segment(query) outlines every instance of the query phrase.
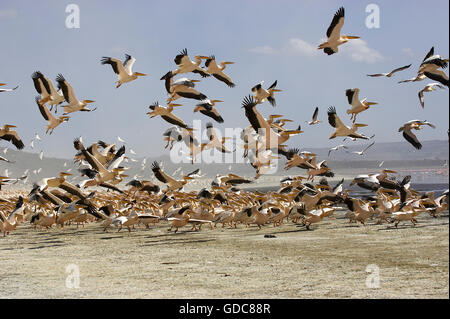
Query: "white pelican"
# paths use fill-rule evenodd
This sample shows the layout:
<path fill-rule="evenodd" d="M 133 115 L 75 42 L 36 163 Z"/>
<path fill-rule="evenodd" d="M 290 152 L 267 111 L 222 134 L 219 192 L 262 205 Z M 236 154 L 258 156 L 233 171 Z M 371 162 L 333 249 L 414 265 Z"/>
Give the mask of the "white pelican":
<path fill-rule="evenodd" d="M 164 172 L 156 161 L 152 163 L 152 170 L 156 178 L 161 182 L 168 185 L 166 190 L 179 190 L 183 188 L 184 186 L 188 181 L 193 179 L 193 178 L 189 176 L 198 173 L 198 169 L 189 174 L 186 175 L 182 177 L 182 180 L 176 180 Z"/>
<path fill-rule="evenodd" d="M 11 130 L 11 128 L 15 128 L 18 126 L 10 125 L 7 124 L 2 127 L 4 128 L 0 128 L 0 139 L 11 142 L 16 148 L 20 150 L 24 148 L 25 146 L 18 134 L 17 131 Z"/>
<path fill-rule="evenodd" d="M 380 77 L 382 76 L 391 77 L 397 72 L 407 69 L 412 65 L 410 64 L 405 66 L 397 68 L 388 73 L 383 73 L 371 74 L 367 74 L 367 76 L 372 77 Z"/>
<path fill-rule="evenodd" d="M 159 80 L 165 80 L 165 86 L 166 90 L 169 95 L 168 102 L 174 101 L 182 97 L 190 99 L 202 100 L 207 99 L 207 96 L 201 93 L 194 89 L 196 83 L 201 81 L 192 79 L 185 78 L 181 78 L 174 81 L 173 76 L 172 70 L 167 73 Z"/>
<path fill-rule="evenodd" d="M 5 92 L 9 92 L 17 89 L 19 86 L 17 86 L 12 89 L 6 89 L 0 88 L 0 93 Z M 0 87 L 1 86 L 7 85 L 4 83 L 0 83 Z"/>
<path fill-rule="evenodd" d="M 227 139 L 230 139 L 230 137 L 222 137 L 221 141 L 219 139 L 212 124 L 213 123 L 207 123 L 206 127 L 207 129 L 207 134 L 209 141 L 208 143 L 202 143 L 201 146 L 201 151 L 207 150 L 210 149 L 216 149 L 223 153 L 231 153 L 231 151 L 227 150 L 224 145 Z"/>
<path fill-rule="evenodd" d="M 94 111 L 95 109 L 92 110 L 85 107 L 89 103 L 95 102 L 91 100 L 84 100 L 80 102 L 76 97 L 73 89 L 69 82 L 65 80 L 65 78 L 61 75 L 63 74 L 59 74 L 56 79 L 58 83 L 59 88 L 62 90 L 64 97 L 68 104 L 63 106 L 64 110 L 63 116 L 73 112 L 80 111 Z"/>
<path fill-rule="evenodd" d="M 344 124 L 337 115 L 336 113 L 336 109 L 332 106 L 328 109 L 328 121 L 331 126 L 335 128 L 335 132 L 331 134 L 331 135 L 329 139 L 332 139 L 336 137 L 341 136 L 343 137 L 346 136 L 353 138 L 370 139 L 366 136 L 361 134 L 356 133 L 356 132 L 359 127 L 364 127 L 368 125 L 364 124 L 353 123 L 352 129 Z"/>
<path fill-rule="evenodd" d="M 24 206 L 24 202 L 22 196 L 19 196 L 19 197 L 16 203 L 15 208 L 9 215 L 7 218 L 4 214 L 3 211 L 0 211 L 0 231 L 2 231 L 4 235 L 4 237 L 12 231 L 16 229 L 18 225 L 18 219 L 17 221 L 18 215 L 22 214 L 25 207 Z"/>
<path fill-rule="evenodd" d="M 65 99 L 61 90 L 56 90 L 51 80 L 39 71 L 35 71 L 32 76 L 34 83 L 36 89 L 41 96 L 42 100 L 40 100 L 41 105 L 48 102 L 49 107 L 52 112 L 53 106 L 56 106 L 55 113 L 57 112 L 57 106 L 64 102 Z"/>
<path fill-rule="evenodd" d="M 264 81 L 262 81 L 251 89 L 252 92 L 255 93 L 254 97 L 258 105 L 262 103 L 267 99 L 272 106 L 275 107 L 276 105 L 276 101 L 274 97 L 274 92 L 281 92 L 281 90 L 275 88 L 277 84 L 277 79 L 266 91 L 263 87 L 262 89 L 262 83 L 263 85 Z"/>
<path fill-rule="evenodd" d="M 179 104 L 169 103 L 167 107 L 162 106 L 157 102 L 155 102 L 155 103 L 149 106 L 149 107 L 152 111 L 146 113 L 152 118 L 158 116 L 158 115 L 162 117 L 167 122 L 185 129 L 190 130 L 191 130 L 186 123 L 185 123 L 179 118 L 172 114 L 173 108 L 177 106 L 181 106 L 181 104 Z"/>
<path fill-rule="evenodd" d="M 185 49 L 179 53 L 175 58 L 174 61 L 178 66 L 177 70 L 172 71 L 173 76 L 174 75 L 192 72 L 195 73 L 199 74 L 203 77 L 207 77 L 210 76 L 204 69 L 200 67 L 200 66 L 202 59 L 208 59 L 209 57 L 197 55 L 194 58 L 195 62 L 191 61 L 188 55 L 187 49 Z"/>
<path fill-rule="evenodd" d="M 119 88 L 122 84 L 130 82 L 137 79 L 140 76 L 146 76 L 146 74 L 137 72 L 132 72 L 132 67 L 136 60 L 135 58 L 125 53 L 125 59 L 123 62 L 115 58 L 107 57 L 102 57 L 101 64 L 110 64 L 112 67 L 114 72 L 118 75 L 118 79 L 116 88 Z"/>
<path fill-rule="evenodd" d="M 0 161 L 4 161 L 8 163 L 14 163 L 14 162 L 9 160 L 4 157 L 0 156 Z"/>
<path fill-rule="evenodd" d="M 318 115 L 319 108 L 317 107 L 316 107 L 312 117 L 312 121 L 308 122 L 309 121 L 304 121 L 310 125 L 314 125 L 323 122 L 317 119 Z"/>
<path fill-rule="evenodd" d="M 230 64 L 234 64 L 234 62 L 220 62 L 220 67 L 217 65 L 214 54 L 205 61 L 205 67 L 207 68 L 206 72 L 211 75 L 212 75 L 217 79 L 223 82 L 232 88 L 236 85 L 233 82 L 223 71 L 226 67 L 226 65 Z"/>
<path fill-rule="evenodd" d="M 374 142 L 370 144 L 361 151 L 354 151 L 351 153 L 356 154 L 362 156 L 364 155 L 367 150 L 368 149 L 376 143 Z"/>
<path fill-rule="evenodd" d="M 339 150 L 341 148 L 347 149 L 349 148 L 345 145 L 343 144 L 339 144 L 341 145 L 338 145 L 330 149 L 329 148 L 328 155 L 329 156 L 331 155 L 329 154 L 333 151 Z"/>
<path fill-rule="evenodd" d="M 41 140 L 40 136 L 36 133 L 35 132 L 35 137 L 33 137 L 37 140 L 41 141 Z"/>
<path fill-rule="evenodd" d="M 418 82 L 423 80 L 427 77 L 422 73 L 418 73 L 416 77 L 409 79 L 400 81 L 397 83 L 403 83 L 414 82 Z"/>
<path fill-rule="evenodd" d="M 444 89 L 444 87 L 438 83 L 429 83 L 421 90 L 420 90 L 418 94 L 420 103 L 423 109 L 424 107 L 424 97 L 423 93 L 426 92 L 431 92 L 437 89 L 434 88 L 437 87 L 441 89 Z"/>
<path fill-rule="evenodd" d="M 327 42 L 325 42 L 319 45 L 318 49 L 321 50 L 323 49 L 326 54 L 331 55 L 338 52 L 338 46 L 348 42 L 349 39 L 358 39 L 361 37 L 355 36 L 340 35 L 341 29 L 344 24 L 344 20 L 345 12 L 342 6 L 335 14 L 326 34 L 328 38 Z"/>
<path fill-rule="evenodd" d="M 50 135 L 53 133 L 54 129 L 62 123 L 67 121 L 71 118 L 67 116 L 61 116 L 57 119 L 56 117 L 52 115 L 51 111 L 43 104 L 39 104 L 40 98 L 36 96 L 36 102 L 41 113 L 44 119 L 47 121 L 46 134 L 50 131 Z"/>
<path fill-rule="evenodd" d="M 357 88 L 352 88 L 354 89 L 347 89 L 346 91 L 346 95 L 348 99 L 348 102 L 352 107 L 346 111 L 348 115 L 349 114 L 351 114 L 351 120 L 352 118 L 354 123 L 358 114 L 368 109 L 371 105 L 375 105 L 379 103 L 374 102 L 370 102 L 366 101 L 366 98 L 362 100 L 359 100 L 359 91 L 361 91 Z"/>
<path fill-rule="evenodd" d="M 219 123 L 223 123 L 224 121 L 220 114 L 219 113 L 216 108 L 212 107 L 216 104 L 214 103 L 223 102 L 222 100 L 213 100 L 207 99 L 202 101 L 200 102 L 202 103 L 197 104 L 195 108 L 194 107 L 194 112 L 198 112 L 198 111 L 206 116 L 210 117 Z"/>
<path fill-rule="evenodd" d="M 431 126 L 429 127 L 435 128 L 435 125 L 432 124 L 426 121 L 416 120 L 411 120 L 406 123 L 401 127 L 400 127 L 398 131 L 401 132 L 403 131 L 403 137 L 412 145 L 417 149 L 421 149 L 422 148 L 422 144 L 418 141 L 417 136 L 411 131 L 412 129 L 419 130 L 421 129 L 421 126 L 426 125 Z"/>
<path fill-rule="evenodd" d="M 418 73 L 423 73 L 427 77 L 435 81 L 437 81 L 444 85 L 449 86 L 449 78 L 447 74 L 443 71 L 438 69 L 443 68 L 447 68 L 449 59 L 444 59 L 439 55 L 434 55 L 434 48 L 433 46 L 424 59 L 420 66 Z"/>

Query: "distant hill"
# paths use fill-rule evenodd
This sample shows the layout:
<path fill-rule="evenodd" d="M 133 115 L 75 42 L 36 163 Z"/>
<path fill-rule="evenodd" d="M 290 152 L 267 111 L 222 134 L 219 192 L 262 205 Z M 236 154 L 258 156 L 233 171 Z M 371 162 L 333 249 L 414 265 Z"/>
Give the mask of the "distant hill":
<path fill-rule="evenodd" d="M 443 166 L 449 160 L 449 143 L 445 141 L 422 141 L 423 146 L 422 150 L 416 150 L 409 144 L 405 142 L 385 143 L 377 143 L 369 149 L 363 157 L 353 154 L 347 153 L 342 149 L 332 152 L 328 158 L 328 148 L 307 148 L 303 149 L 317 154 L 319 161 L 326 160 L 332 170 L 346 169 L 379 168 L 379 164 L 384 161 L 383 167 L 432 167 Z M 78 166 L 73 164 L 73 159 L 48 158 L 44 156 L 43 160 L 39 160 L 39 154 L 9 149 L 5 155 L 1 148 L 0 155 L 14 162 L 13 164 L 0 161 L 0 175 L 4 175 L 6 168 L 10 177 L 14 178 L 22 176 L 24 171 L 28 169 L 28 184 L 43 178 L 55 176 L 61 171 L 69 171 L 74 174 L 73 181 L 75 183 L 82 180 L 77 170 Z M 129 160 L 121 165 L 130 168 L 126 173 L 130 176 L 127 180 L 138 174 L 140 178 L 152 180 L 154 176 L 151 170 L 151 162 L 156 161 L 162 163 L 164 170 L 170 174 L 181 167 L 181 172 L 187 173 L 199 168 L 206 177 L 213 177 L 217 174 L 226 174 L 230 172 L 252 178 L 256 174 L 250 164 L 243 163 L 231 164 L 227 163 L 223 164 L 174 164 L 167 155 L 158 157 L 152 158 L 146 158 L 146 166 L 142 169 L 143 158 L 136 158 L 135 162 Z M 281 158 L 276 174 L 280 175 L 291 174 L 300 174 L 301 170 L 284 171 L 285 158 Z M 355 146 L 349 146 L 349 152 L 362 150 L 368 143 Z M 41 171 L 37 174 L 39 167 Z"/>

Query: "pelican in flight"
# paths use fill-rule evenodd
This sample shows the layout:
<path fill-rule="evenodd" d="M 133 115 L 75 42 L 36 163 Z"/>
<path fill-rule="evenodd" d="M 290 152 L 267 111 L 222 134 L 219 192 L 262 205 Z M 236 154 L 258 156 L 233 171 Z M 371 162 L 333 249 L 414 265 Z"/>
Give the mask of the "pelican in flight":
<path fill-rule="evenodd" d="M 198 169 L 189 174 L 185 175 L 182 180 L 176 180 L 164 172 L 156 161 L 152 163 L 152 170 L 156 178 L 161 182 L 168 185 L 166 190 L 179 190 L 183 188 L 184 186 L 188 181 L 194 179 L 189 175 L 193 175 L 197 173 L 198 173 Z"/>
<path fill-rule="evenodd" d="M 267 99 L 272 106 L 275 107 L 276 105 L 276 101 L 274 97 L 274 92 L 281 92 L 281 90 L 275 88 L 277 84 L 276 80 L 266 91 L 263 87 L 262 89 L 262 84 L 265 82 L 263 81 L 258 84 L 254 86 L 251 90 L 255 95 L 254 96 L 255 99 L 257 104 L 261 104 L 262 103 Z"/>
<path fill-rule="evenodd" d="M 372 77 L 379 77 L 383 76 L 387 77 L 391 77 L 397 72 L 402 71 L 409 68 L 412 65 L 410 64 L 405 66 L 397 68 L 388 73 L 383 73 L 371 74 L 367 74 L 367 76 Z"/>
<path fill-rule="evenodd" d="M 352 118 L 354 123 L 358 114 L 368 109 L 371 105 L 375 105 L 379 103 L 374 102 L 370 102 L 366 101 L 366 98 L 362 100 L 359 100 L 359 94 L 360 90 L 358 88 L 354 88 L 352 89 L 347 89 L 346 91 L 346 95 L 348 99 L 348 102 L 352 107 L 346 111 L 348 115 L 349 114 L 351 114 L 351 120 Z"/>
<path fill-rule="evenodd" d="M 6 89 L 0 88 L 0 93 L 3 92 L 9 92 L 17 89 L 19 86 L 17 86 L 12 89 Z M 4 83 L 0 83 L 0 87 L 1 86 L 7 85 Z"/>
<path fill-rule="evenodd" d="M 354 138 L 369 139 L 367 136 L 361 134 L 355 133 L 359 127 L 364 127 L 368 125 L 364 124 L 353 123 L 353 127 L 346 126 L 340 119 L 337 115 L 335 107 L 331 106 L 328 110 L 328 121 L 331 126 L 335 128 L 335 132 L 331 134 L 330 139 L 337 137 L 342 137 L 346 136 Z"/>
<path fill-rule="evenodd" d="M 207 123 L 206 127 L 207 129 L 207 134 L 209 141 L 210 142 L 201 144 L 201 151 L 207 150 L 210 149 L 216 149 L 223 153 L 231 153 L 231 151 L 227 150 L 224 145 L 227 139 L 230 139 L 230 137 L 224 137 L 220 140 L 218 137 L 216 132 L 212 124 L 213 123 Z"/>
<path fill-rule="evenodd" d="M 167 72 L 160 80 L 165 80 L 165 87 L 168 94 L 169 95 L 168 102 L 172 102 L 182 97 L 190 99 L 202 100 L 207 99 L 207 96 L 201 93 L 194 89 L 196 83 L 201 81 L 192 79 L 185 78 L 181 78 L 174 81 L 173 79 L 173 75 L 172 71 Z"/>
<path fill-rule="evenodd" d="M 434 88 L 438 87 L 436 88 L 444 89 L 444 86 L 443 86 L 438 83 L 429 83 L 431 84 L 427 84 L 418 94 L 420 103 L 423 109 L 424 107 L 424 97 L 423 93 L 426 92 L 431 92 L 437 90 Z"/>
<path fill-rule="evenodd" d="M 233 82 L 223 71 L 226 67 L 227 64 L 234 64 L 234 62 L 220 62 L 220 67 L 217 65 L 214 54 L 205 61 L 206 72 L 221 81 L 228 85 L 230 88 L 235 87 L 235 85 Z"/>
<path fill-rule="evenodd" d="M 423 73 L 418 73 L 416 77 L 409 79 L 400 81 L 397 83 L 403 83 L 414 82 L 418 82 L 423 80 L 427 78 Z"/>
<path fill-rule="evenodd" d="M 197 104 L 194 110 L 194 112 L 199 112 L 213 119 L 217 122 L 219 123 L 223 123 L 224 121 L 220 114 L 219 113 L 216 108 L 212 107 L 216 104 L 214 103 L 223 102 L 222 100 L 211 100 L 207 99 L 202 101 L 200 102 L 202 103 Z"/>
<path fill-rule="evenodd" d="M 420 66 L 418 73 L 423 73 L 427 77 L 435 81 L 437 81 L 444 85 L 448 87 L 449 85 L 449 78 L 447 74 L 439 68 L 447 68 L 449 59 L 444 59 L 439 55 L 434 55 L 434 47 L 432 47 L 424 59 Z"/>
<path fill-rule="evenodd" d="M 10 142 L 18 149 L 20 150 L 24 148 L 25 146 L 23 142 L 16 131 L 15 130 L 11 130 L 11 128 L 15 128 L 18 126 L 10 125 L 7 124 L 2 127 L 4 128 L 0 128 L 0 139 Z"/>
<path fill-rule="evenodd" d="M 56 79 L 58 83 L 58 87 L 62 90 L 64 97 L 68 104 L 63 106 L 64 110 L 64 115 L 74 112 L 81 111 L 85 111 L 89 112 L 91 111 L 95 111 L 96 108 L 92 110 L 85 107 L 87 104 L 95 102 L 91 100 L 83 100 L 80 102 L 77 98 L 73 89 L 69 82 L 64 78 L 62 74 L 59 74 Z"/>
<path fill-rule="evenodd" d="M 132 72 L 132 67 L 136 60 L 135 58 L 125 53 L 125 59 L 123 62 L 115 58 L 107 57 L 102 57 L 101 62 L 102 65 L 109 64 L 112 66 L 114 72 L 118 75 L 118 79 L 116 88 L 119 88 L 122 84 L 130 82 L 137 79 L 140 76 L 146 76 L 146 74 L 137 72 Z"/>
<path fill-rule="evenodd" d="M 419 130 L 421 130 L 421 126 L 426 125 L 435 128 L 435 125 L 432 124 L 426 121 L 416 120 L 411 120 L 406 123 L 401 127 L 399 128 L 398 132 L 403 132 L 403 137 L 412 145 L 417 149 L 419 150 L 422 148 L 422 144 L 419 141 L 417 137 L 412 131 L 412 129 Z"/>
<path fill-rule="evenodd" d="M 375 142 L 374 142 L 370 144 L 361 151 L 354 151 L 351 153 L 356 154 L 362 156 L 364 155 L 367 150 L 375 144 Z"/>
<path fill-rule="evenodd" d="M 38 95 L 35 99 L 41 114 L 46 121 L 47 121 L 46 134 L 50 131 L 50 135 L 53 133 L 54 129 L 62 123 L 67 121 L 71 118 L 68 116 L 61 116 L 57 119 L 56 117 L 52 115 L 51 111 L 43 104 L 39 104 L 40 98 Z"/>
<path fill-rule="evenodd" d="M 185 123 L 179 118 L 173 114 L 172 115 L 173 108 L 177 106 L 181 106 L 181 104 L 179 104 L 169 103 L 167 107 L 162 106 L 157 102 L 156 102 L 148 107 L 153 111 L 151 111 L 147 113 L 151 118 L 155 117 L 159 115 L 160 116 L 166 121 L 171 124 L 175 125 L 188 130 L 191 130 L 186 123 Z"/>
<path fill-rule="evenodd" d="M 318 49 L 321 50 L 323 49 L 326 54 L 331 55 L 338 52 L 338 46 L 343 44 L 347 42 L 351 39 L 358 39 L 361 37 L 355 36 L 340 35 L 341 29 L 344 24 L 344 20 L 345 12 L 342 6 L 335 14 L 326 34 L 328 38 L 327 42 L 325 42 L 319 45 Z"/>
<path fill-rule="evenodd" d="M 186 48 L 175 57 L 174 61 L 178 66 L 177 70 L 172 71 L 173 76 L 174 75 L 192 72 L 199 74 L 203 77 L 211 76 L 204 69 L 200 67 L 202 59 L 209 59 L 209 57 L 197 55 L 194 58 L 195 62 L 190 59 Z"/>
<path fill-rule="evenodd" d="M 55 106 L 55 114 L 57 111 L 57 106 L 64 102 L 65 99 L 63 95 L 62 90 L 56 90 L 51 80 L 39 71 L 33 73 L 32 77 L 36 91 L 40 94 L 42 98 L 39 103 L 43 104 L 48 103 L 51 112 L 53 110 L 53 106 Z"/>
<path fill-rule="evenodd" d="M 323 122 L 317 119 L 318 115 L 319 108 L 317 107 L 316 107 L 312 117 L 312 121 L 308 122 L 309 121 L 304 121 L 310 125 L 314 125 Z"/>

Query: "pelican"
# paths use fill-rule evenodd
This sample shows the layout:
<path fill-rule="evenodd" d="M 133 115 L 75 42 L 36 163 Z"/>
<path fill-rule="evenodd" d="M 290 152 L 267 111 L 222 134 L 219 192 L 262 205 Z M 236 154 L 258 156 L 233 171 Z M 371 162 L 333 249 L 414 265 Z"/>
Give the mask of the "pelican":
<path fill-rule="evenodd" d="M 188 130 L 193 130 L 190 128 L 180 119 L 173 114 L 172 115 L 173 108 L 177 106 L 181 106 L 181 104 L 179 104 L 169 103 L 167 107 L 162 106 L 157 102 L 156 102 L 148 107 L 153 111 L 147 112 L 147 113 L 151 118 L 155 117 L 159 115 L 160 116 L 166 121 L 171 124 L 175 125 Z"/>
<path fill-rule="evenodd" d="M 11 142 L 16 148 L 20 150 L 24 148 L 25 146 L 18 134 L 17 131 L 11 130 L 11 128 L 15 128 L 18 126 L 10 125 L 7 124 L 2 127 L 4 128 L 0 128 L 0 139 Z"/>
<path fill-rule="evenodd" d="M 62 90 L 56 90 L 51 80 L 39 71 L 35 71 L 32 76 L 35 87 L 38 93 L 41 94 L 42 99 L 40 101 L 41 105 L 42 104 L 48 103 L 51 112 L 53 110 L 53 106 L 55 106 L 55 114 L 57 111 L 57 106 L 64 102 L 65 99 L 63 95 Z"/>
<path fill-rule="evenodd" d="M 4 157 L 0 156 L 0 161 L 3 161 L 9 163 L 16 163 L 13 161 L 11 161 L 7 159 Z"/>
<path fill-rule="evenodd" d="M 220 67 L 217 65 L 214 54 L 205 61 L 205 67 L 207 68 L 206 72 L 211 75 L 212 75 L 217 79 L 223 82 L 229 86 L 230 88 L 235 87 L 235 85 L 233 82 L 223 71 L 226 67 L 226 65 L 230 64 L 234 64 L 234 62 L 220 62 Z"/>
<path fill-rule="evenodd" d="M 207 77 L 210 76 L 204 69 L 200 67 L 202 59 L 208 59 L 209 57 L 197 55 L 194 58 L 195 62 L 191 61 L 188 55 L 187 49 L 183 49 L 175 58 L 174 61 L 178 66 L 177 70 L 172 71 L 173 76 L 174 75 L 192 72 L 199 74 L 203 77 Z"/>
<path fill-rule="evenodd" d="M 319 108 L 317 107 L 316 107 L 312 117 L 312 121 L 308 122 L 309 121 L 304 121 L 310 125 L 314 125 L 323 122 L 317 119 L 318 115 Z"/>
<path fill-rule="evenodd" d="M 349 148 L 345 145 L 343 144 L 339 144 L 341 145 L 338 145 L 330 149 L 329 148 L 328 155 L 329 156 L 331 155 L 329 154 L 333 151 L 336 151 L 340 149 L 341 148 L 347 149 Z"/>
<path fill-rule="evenodd" d="M 370 139 L 366 136 L 361 134 L 356 133 L 356 132 L 359 127 L 364 127 L 368 125 L 364 124 L 353 123 L 352 129 L 344 124 L 337 115 L 336 113 L 336 109 L 332 106 L 328 109 L 328 121 L 331 126 L 335 128 L 335 132 L 331 134 L 330 138 L 328 139 L 332 139 L 339 136 L 343 137 L 346 136 L 353 138 Z"/>
<path fill-rule="evenodd" d="M 418 73 L 416 77 L 409 79 L 400 81 L 397 83 L 403 83 L 414 82 L 418 82 L 423 80 L 427 77 L 422 73 Z"/>
<path fill-rule="evenodd" d="M 429 83 L 421 90 L 420 90 L 418 94 L 420 103 L 423 109 L 424 107 L 424 97 L 423 93 L 426 92 L 431 92 L 436 90 L 435 87 L 437 87 L 441 89 L 444 89 L 444 86 L 443 86 L 438 83 Z"/>
<path fill-rule="evenodd" d="M 207 150 L 210 149 L 216 149 L 223 153 L 231 153 L 231 151 L 227 150 L 224 145 L 227 139 L 230 139 L 230 137 L 222 137 L 221 141 L 219 139 L 212 124 L 213 123 L 207 123 L 207 125 L 206 125 L 209 142 L 201 144 L 201 151 Z"/>
<path fill-rule="evenodd" d="M 369 74 L 367 74 L 367 76 L 372 77 L 379 77 L 383 76 L 387 77 L 391 77 L 397 72 L 402 71 L 409 68 L 412 65 L 410 64 L 405 66 L 397 68 L 388 73 Z"/>
<path fill-rule="evenodd" d="M 262 87 L 263 81 L 253 87 L 251 90 L 255 95 L 254 97 L 256 100 L 257 104 L 261 104 L 262 103 L 267 99 L 272 106 L 275 107 L 276 105 L 276 101 L 274 97 L 274 92 L 281 92 L 281 90 L 275 88 L 277 84 L 277 80 L 266 90 Z"/>
<path fill-rule="evenodd" d="M 351 153 L 356 154 L 362 156 L 363 156 L 368 149 L 376 143 L 374 142 L 370 144 L 361 151 L 354 151 Z"/>
<path fill-rule="evenodd" d="M 416 120 L 411 120 L 406 123 L 401 127 L 400 127 L 398 131 L 401 132 L 403 131 L 403 137 L 412 145 L 417 149 L 419 150 L 422 148 L 422 144 L 418 141 L 417 136 L 411 131 L 412 129 L 419 130 L 421 129 L 421 126 L 426 125 L 435 128 L 435 125 L 432 124 L 426 121 Z"/>
<path fill-rule="evenodd" d="M 222 100 L 213 100 L 207 99 L 202 101 L 200 102 L 202 103 L 197 104 L 194 110 L 194 112 L 199 112 L 213 119 L 217 122 L 219 123 L 223 123 L 224 121 L 222 117 L 220 115 L 216 108 L 212 107 L 216 104 L 214 103 L 223 102 Z"/>
<path fill-rule="evenodd" d="M 172 102 L 182 97 L 190 99 L 202 100 L 207 99 L 207 96 L 201 93 L 194 89 L 196 83 L 201 81 L 192 79 L 185 78 L 181 78 L 174 81 L 173 76 L 172 70 L 167 73 L 159 80 L 165 80 L 165 86 L 166 90 L 169 95 L 168 102 Z"/>
<path fill-rule="evenodd" d="M 355 36 L 340 35 L 341 29 L 344 24 L 344 20 L 345 12 L 343 7 L 340 7 L 335 14 L 326 34 L 328 38 L 327 42 L 325 42 L 319 45 L 318 49 L 321 50 L 323 49 L 326 54 L 331 55 L 338 52 L 338 46 L 343 44 L 347 42 L 351 39 L 358 39 L 361 37 Z"/>
<path fill-rule="evenodd" d="M 146 76 L 146 74 L 137 72 L 132 72 L 132 67 L 136 60 L 135 58 L 125 53 L 125 59 L 123 62 L 115 58 L 107 57 L 102 57 L 101 62 L 102 65 L 109 64 L 112 66 L 114 72 L 118 75 L 118 79 L 116 88 L 119 88 L 122 84 L 130 82 L 137 79 L 140 76 Z"/>
<path fill-rule="evenodd" d="M 3 211 L 0 211 L 0 229 L 3 233 L 4 237 L 12 231 L 16 229 L 18 225 L 18 221 L 17 218 L 23 213 L 24 209 L 24 201 L 21 195 L 19 197 L 16 203 L 15 208 L 9 215 L 8 217 L 5 216 Z"/>
<path fill-rule="evenodd" d="M 427 77 L 435 81 L 437 81 L 444 85 L 449 86 L 449 78 L 447 74 L 443 71 L 438 69 L 443 68 L 447 68 L 449 59 L 444 59 L 439 55 L 434 55 L 434 48 L 433 46 L 425 57 L 423 61 L 420 66 L 418 73 L 423 73 Z"/>
<path fill-rule="evenodd" d="M 6 89 L 0 88 L 0 93 L 4 92 L 8 92 L 16 90 L 19 86 L 17 86 L 11 89 Z M 7 85 L 4 83 L 0 83 L 0 87 L 1 86 Z"/>
<path fill-rule="evenodd" d="M 50 131 L 50 135 L 53 133 L 54 129 L 62 123 L 67 121 L 71 118 L 67 116 L 61 116 L 57 119 L 56 117 L 52 115 L 51 111 L 44 105 L 39 103 L 40 99 L 40 97 L 36 97 L 36 102 L 41 113 L 44 119 L 47 121 L 46 134 Z"/>
<path fill-rule="evenodd" d="M 348 115 L 352 113 L 351 120 L 352 118 L 354 123 L 358 114 L 368 109 L 371 105 L 375 105 L 379 103 L 373 102 L 369 102 L 365 100 L 367 99 L 359 100 L 359 91 L 361 91 L 357 88 L 352 88 L 354 89 L 347 89 L 346 91 L 346 95 L 348 99 L 348 102 L 352 107 L 346 111 Z"/>
<path fill-rule="evenodd" d="M 73 112 L 80 111 L 95 111 L 96 108 L 92 110 L 85 107 L 87 104 L 95 102 L 91 100 L 84 100 L 81 102 L 76 98 L 75 93 L 72 87 L 68 81 L 66 81 L 62 74 L 59 74 L 56 79 L 58 83 L 58 87 L 62 90 L 64 97 L 68 104 L 63 106 L 64 110 L 63 116 Z"/>
<path fill-rule="evenodd" d="M 182 177 L 184 179 L 180 180 L 176 180 L 168 175 L 164 172 L 156 161 L 152 163 L 152 170 L 156 178 L 161 182 L 168 185 L 166 190 L 179 190 L 183 188 L 184 186 L 188 181 L 194 179 L 189 175 L 198 173 L 198 169 L 193 172 Z"/>

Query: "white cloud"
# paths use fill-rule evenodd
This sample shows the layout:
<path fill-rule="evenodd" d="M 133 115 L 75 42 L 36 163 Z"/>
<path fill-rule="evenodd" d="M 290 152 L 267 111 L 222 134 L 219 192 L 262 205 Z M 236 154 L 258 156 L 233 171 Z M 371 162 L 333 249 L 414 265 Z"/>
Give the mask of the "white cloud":
<path fill-rule="evenodd" d="M 319 52 L 317 49 L 317 47 L 299 38 L 291 38 L 286 46 L 283 51 L 289 54 L 299 55 L 306 56 L 314 56 L 318 54 Z"/>
<path fill-rule="evenodd" d="M 4 10 L 0 10 L 0 19 L 4 18 L 7 19 L 9 18 L 10 19 L 16 18 L 18 16 L 18 12 L 16 10 L 12 9 L 8 9 Z"/>
<path fill-rule="evenodd" d="M 369 48 L 366 41 L 359 39 L 350 40 L 344 44 L 340 47 L 340 51 L 345 55 L 349 57 L 353 60 L 358 62 L 373 63 L 379 62 L 385 59 L 377 50 Z"/>
<path fill-rule="evenodd" d="M 402 51 L 403 54 L 407 55 L 407 56 L 412 58 L 416 56 L 415 55 L 412 49 L 410 48 L 403 48 Z"/>

